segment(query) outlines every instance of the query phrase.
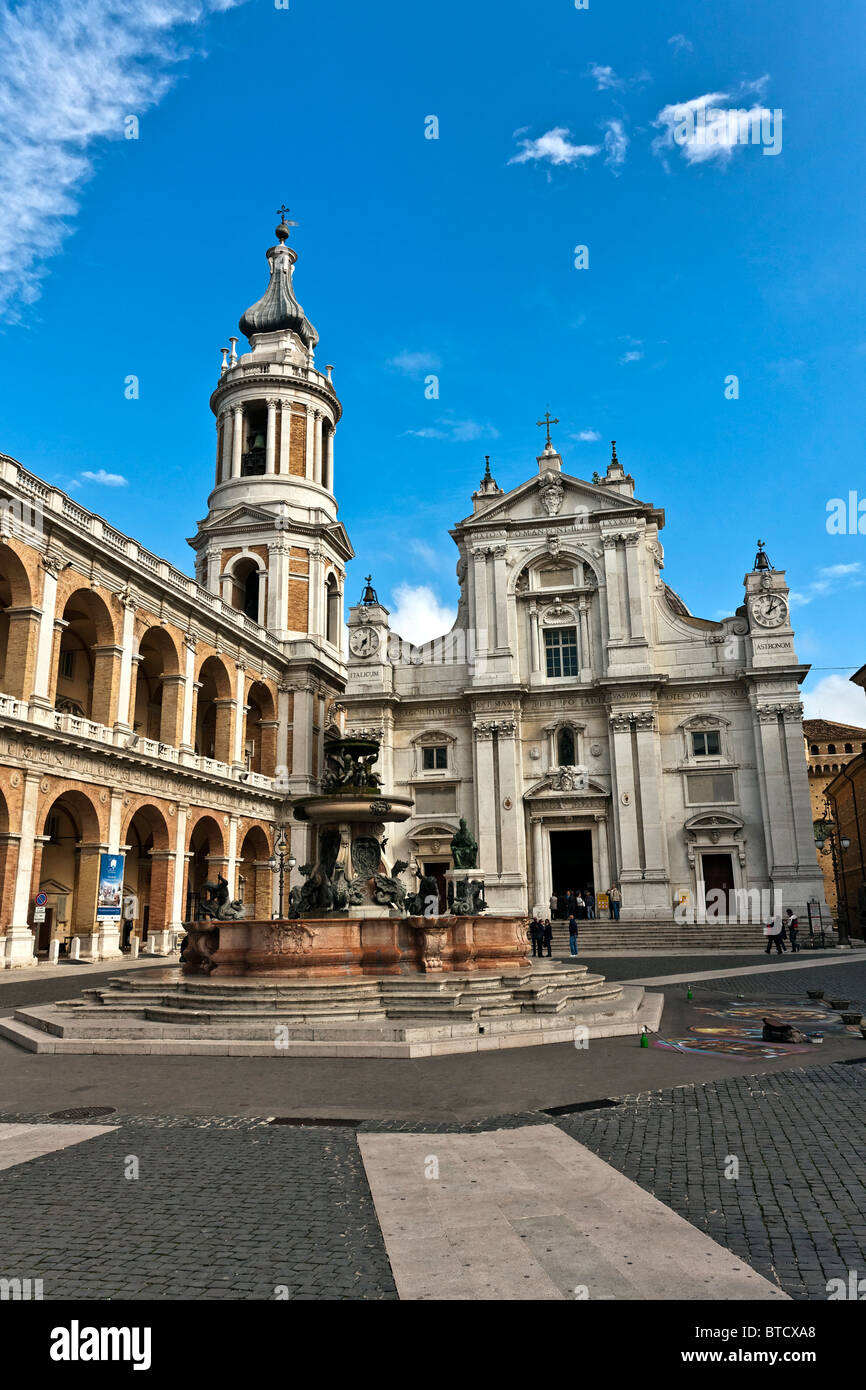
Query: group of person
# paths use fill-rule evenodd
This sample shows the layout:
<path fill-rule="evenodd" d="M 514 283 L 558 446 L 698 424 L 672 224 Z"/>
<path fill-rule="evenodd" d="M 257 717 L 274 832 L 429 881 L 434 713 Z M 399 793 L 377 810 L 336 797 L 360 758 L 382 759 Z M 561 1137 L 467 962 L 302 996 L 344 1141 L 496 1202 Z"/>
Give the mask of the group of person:
<path fill-rule="evenodd" d="M 543 955 L 546 947 L 546 954 L 549 958 L 552 954 L 553 931 L 550 918 L 542 920 L 534 915 L 528 926 L 528 933 L 532 948 L 532 955 L 539 957 Z"/>
<path fill-rule="evenodd" d="M 552 894 L 549 902 L 551 917 L 582 920 L 595 920 L 597 915 L 596 898 L 591 884 L 582 890 L 571 889 L 562 894 Z M 609 913 L 611 920 L 619 920 L 621 901 L 621 893 L 617 884 L 613 883 L 608 891 Z"/>
<path fill-rule="evenodd" d="M 776 914 L 765 928 L 766 936 L 766 954 L 770 954 L 774 944 L 777 954 L 781 954 L 787 950 L 786 940 L 790 941 L 792 953 L 797 953 L 800 949 L 798 944 L 799 922 L 791 909 L 786 909 L 783 916 Z"/>

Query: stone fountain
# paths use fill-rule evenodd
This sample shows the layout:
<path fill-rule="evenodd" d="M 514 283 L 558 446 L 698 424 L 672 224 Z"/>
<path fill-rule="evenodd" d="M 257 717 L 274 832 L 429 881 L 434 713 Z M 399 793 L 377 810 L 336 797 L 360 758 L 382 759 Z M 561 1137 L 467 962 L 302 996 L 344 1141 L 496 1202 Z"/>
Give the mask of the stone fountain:
<path fill-rule="evenodd" d="M 412 889 L 402 878 L 409 865 L 389 860 L 385 829 L 411 815 L 412 799 L 384 791 L 374 770 L 379 745 L 367 739 L 334 737 L 326 742 L 326 763 L 318 793 L 296 801 L 293 815 L 311 826 L 315 857 L 301 868 L 304 883 L 290 890 L 290 918 L 264 921 L 233 917 L 225 883 L 214 885 L 206 906 L 212 920 L 190 923 L 183 968 L 129 972 L 76 999 L 16 1010 L 14 1020 L 0 1020 L 0 1034 L 33 1051 L 294 1057 L 427 1057 L 544 1043 L 569 1043 L 584 1049 L 589 1038 L 657 1029 L 664 998 L 645 994 L 642 987 L 609 983 L 579 962 L 528 961 L 525 917 L 495 917 L 487 911 L 474 838 L 463 820 L 452 841 L 453 868 L 447 876 L 447 912 L 442 915 L 436 882 L 418 873 Z"/>
<path fill-rule="evenodd" d="M 190 925 L 184 968 L 186 974 L 289 976 L 295 979 L 320 976 L 397 975 L 484 970 L 529 971 L 525 919 L 490 916 L 486 910 L 483 880 L 475 868 L 477 847 L 463 820 L 452 844 L 454 867 L 448 876 L 448 912 L 440 916 L 437 884 L 416 872 L 417 885 L 409 885 L 401 877 L 411 866 L 388 855 L 386 827 L 409 819 L 413 798 L 384 791 L 374 767 L 379 757 L 379 743 L 371 738 L 333 736 L 325 741 L 325 764 L 318 793 L 299 798 L 293 805 L 294 819 L 312 825 L 316 857 L 299 868 L 305 883 L 290 890 L 288 919 L 268 921 L 221 919 Z"/>

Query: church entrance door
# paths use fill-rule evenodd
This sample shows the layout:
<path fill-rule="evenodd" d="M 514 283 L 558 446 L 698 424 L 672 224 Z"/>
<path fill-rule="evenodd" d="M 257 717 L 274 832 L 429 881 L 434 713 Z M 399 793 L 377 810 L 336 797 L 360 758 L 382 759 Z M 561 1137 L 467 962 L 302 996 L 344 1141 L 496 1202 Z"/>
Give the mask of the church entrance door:
<path fill-rule="evenodd" d="M 449 866 L 448 862 L 424 862 L 424 874 L 433 878 L 436 882 L 439 894 L 439 910 L 440 914 L 447 912 L 446 884 L 445 873 Z"/>
<path fill-rule="evenodd" d="M 730 853 L 712 854 L 703 853 L 701 857 L 701 867 L 708 910 L 708 915 L 725 918 L 727 914 L 727 904 L 731 902 L 734 889 L 734 881 L 732 859 Z M 719 892 L 724 894 L 724 906 L 720 906 Z"/>
<path fill-rule="evenodd" d="M 594 885 L 592 846 L 592 836 L 590 830 L 572 830 L 568 831 L 550 831 L 552 891 L 561 901 L 570 890 L 576 892 Z"/>

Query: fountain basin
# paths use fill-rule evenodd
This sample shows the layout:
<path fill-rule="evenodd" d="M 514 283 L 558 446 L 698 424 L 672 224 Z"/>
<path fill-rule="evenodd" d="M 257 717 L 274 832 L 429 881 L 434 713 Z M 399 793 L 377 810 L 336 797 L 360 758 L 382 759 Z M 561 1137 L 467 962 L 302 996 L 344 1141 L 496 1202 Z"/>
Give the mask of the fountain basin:
<path fill-rule="evenodd" d="M 394 915 L 354 916 L 350 913 L 276 921 L 242 920 L 187 924 L 189 943 L 183 970 L 188 975 L 291 977 L 296 978 L 405 975 L 486 970 L 530 971 L 525 918 L 486 916 L 411 917 Z"/>

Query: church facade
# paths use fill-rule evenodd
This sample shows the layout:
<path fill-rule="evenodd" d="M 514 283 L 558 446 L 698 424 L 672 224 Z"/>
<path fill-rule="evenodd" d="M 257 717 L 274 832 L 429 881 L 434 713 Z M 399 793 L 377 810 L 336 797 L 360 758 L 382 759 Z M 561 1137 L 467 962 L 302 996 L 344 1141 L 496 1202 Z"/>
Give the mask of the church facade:
<path fill-rule="evenodd" d="M 392 851 L 442 881 L 454 828 L 462 815 L 474 830 L 491 910 L 549 914 L 550 897 L 590 887 L 597 893 L 620 886 L 623 920 L 703 920 L 707 906 L 730 920 L 755 921 L 777 907 L 803 912 L 808 899 L 824 900 L 812 825 L 798 686 L 808 669 L 796 660 L 785 573 L 772 569 L 762 547 L 744 582 L 743 602 L 722 622 L 696 618 L 663 579 L 662 510 L 635 497 L 635 485 L 613 452 L 606 474 L 588 481 L 569 475 L 549 435 L 530 478 L 507 493 L 498 487 L 488 465 L 468 515 L 453 528 L 461 600 L 453 631 L 416 649 L 390 630 L 387 612 L 369 586 L 362 603 L 350 609 L 346 705 L 349 728 L 372 731 L 383 740 L 385 785 L 414 796 L 415 812 Z"/>
<path fill-rule="evenodd" d="M 453 631 L 418 649 L 401 640 L 370 584 L 349 616 L 348 653 L 344 647 L 344 572 L 353 550 L 336 510 L 334 439 L 342 411 L 330 373 L 314 363 L 318 335 L 295 297 L 290 227 L 283 217 L 269 251 L 266 293 L 240 318 L 250 351 L 226 350 L 210 404 L 217 425 L 213 486 L 194 536 L 195 578 L 183 573 L 11 457 L 0 454 L 0 963 L 13 968 L 78 944 L 92 960 L 119 954 L 119 924 L 99 920 L 103 855 L 120 860 L 132 934 L 167 952 L 205 893 L 220 878 L 244 914 L 265 917 L 280 909 L 276 852 L 282 840 L 299 865 L 316 859 L 315 828 L 291 818 L 294 800 L 317 790 L 328 730 L 376 732 L 384 788 L 414 797 L 414 813 L 387 852 L 442 881 L 460 816 L 477 837 L 489 905 L 498 912 L 523 914 L 567 888 L 621 886 L 624 918 L 669 920 L 677 903 L 701 904 L 706 891 L 776 890 L 797 911 L 822 890 L 811 825 L 798 686 L 807 669 L 795 657 L 785 576 L 762 557 L 745 579 L 744 603 L 720 623 L 695 618 L 662 578 L 664 512 L 640 500 L 615 453 L 603 479 L 570 477 L 550 437 L 528 481 L 505 494 L 487 468 L 467 516 L 453 529 L 461 601 Z"/>

